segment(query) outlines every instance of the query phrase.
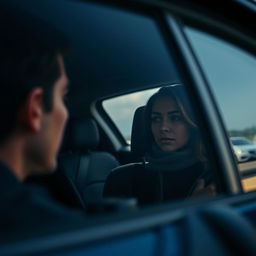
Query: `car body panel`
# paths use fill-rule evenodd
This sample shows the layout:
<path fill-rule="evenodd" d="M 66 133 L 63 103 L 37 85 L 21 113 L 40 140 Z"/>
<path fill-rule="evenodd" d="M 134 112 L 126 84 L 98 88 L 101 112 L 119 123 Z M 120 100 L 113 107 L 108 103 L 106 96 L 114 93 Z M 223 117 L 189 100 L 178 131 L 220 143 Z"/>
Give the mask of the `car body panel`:
<path fill-rule="evenodd" d="M 136 221 L 129 219 L 124 220 L 118 219 L 111 224 L 100 227 L 95 227 L 91 229 L 86 228 L 55 235 L 43 237 L 39 239 L 33 239 L 23 242 L 15 243 L 5 246 L 0 247 L 0 255 L 18 255 L 82 255 L 86 252 L 86 255 L 143 255 L 184 255 L 184 249 L 188 249 L 193 248 L 192 244 L 188 247 L 183 248 L 186 244 L 185 241 L 192 235 L 187 229 L 182 220 L 189 215 L 193 216 L 195 212 L 205 207 L 209 209 L 209 203 L 205 200 L 199 200 L 201 204 L 200 208 L 196 202 L 192 202 L 182 210 L 166 206 L 162 208 L 160 212 L 148 215 L 150 209 L 143 212 L 144 216 L 139 216 Z M 234 210 L 234 212 L 243 216 L 253 225 L 256 223 L 256 210 L 255 193 L 251 193 L 238 196 L 228 197 L 221 197 L 213 201 L 212 204 L 224 208 L 228 207 Z M 124 232 L 124 226 L 129 227 L 129 232 Z"/>
<path fill-rule="evenodd" d="M 233 145 L 233 149 L 235 154 L 238 161 L 239 162 L 244 162 L 248 161 L 251 157 L 250 153 L 245 149 Z"/>
<path fill-rule="evenodd" d="M 235 153 L 237 153 L 237 156 L 240 161 L 247 161 L 243 159 L 249 158 L 247 160 L 251 159 L 256 158 L 256 144 L 253 143 L 249 140 L 243 137 L 231 137 L 230 139 L 233 146 L 235 150 Z"/>

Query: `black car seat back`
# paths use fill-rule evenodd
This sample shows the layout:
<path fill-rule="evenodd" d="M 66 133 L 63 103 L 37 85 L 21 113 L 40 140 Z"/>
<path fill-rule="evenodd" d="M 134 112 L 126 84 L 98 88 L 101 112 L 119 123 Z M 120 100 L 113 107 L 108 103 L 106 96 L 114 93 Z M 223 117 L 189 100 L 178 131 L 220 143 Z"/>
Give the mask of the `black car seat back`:
<path fill-rule="evenodd" d="M 131 151 L 135 156 L 139 157 L 143 157 L 145 153 L 147 150 L 147 143 L 145 143 L 147 140 L 146 136 L 145 119 L 145 106 L 141 106 L 136 109 L 134 114 L 132 126 L 131 141 Z"/>
<path fill-rule="evenodd" d="M 134 113 L 133 121 L 132 125 L 131 144 L 131 152 L 135 157 L 139 161 L 123 165 L 116 167 L 112 172 L 119 173 L 126 182 L 127 178 L 125 174 L 131 171 L 135 170 L 140 169 L 143 164 L 144 166 L 144 155 L 147 150 L 146 136 L 145 129 L 145 106 L 141 106 L 136 109 Z M 108 179 L 105 185 L 103 193 L 105 198 L 115 197 L 125 198 L 127 190 L 123 192 L 123 188 L 121 184 L 117 184 L 116 182 L 112 183 L 111 179 Z M 116 190 L 118 190 L 118 195 L 116 195 Z"/>
<path fill-rule="evenodd" d="M 85 205 L 90 202 L 95 202 L 101 200 L 105 180 L 112 169 L 119 165 L 117 160 L 110 153 L 98 151 L 96 150 L 99 143 L 99 131 L 96 122 L 91 118 L 85 119 L 87 120 L 81 119 L 71 120 L 66 130 L 64 144 L 63 142 L 62 153 L 59 158 L 59 169 L 70 181 L 77 189 Z"/>

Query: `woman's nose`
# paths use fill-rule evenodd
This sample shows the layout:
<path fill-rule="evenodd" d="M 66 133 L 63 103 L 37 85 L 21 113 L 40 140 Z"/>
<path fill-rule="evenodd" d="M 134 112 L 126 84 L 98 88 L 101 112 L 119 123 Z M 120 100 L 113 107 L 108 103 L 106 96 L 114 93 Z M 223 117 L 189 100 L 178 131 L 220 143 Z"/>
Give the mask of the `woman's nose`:
<path fill-rule="evenodd" d="M 160 129 L 162 131 L 170 131 L 171 129 L 171 125 L 169 121 L 167 120 L 163 120 L 161 124 Z"/>

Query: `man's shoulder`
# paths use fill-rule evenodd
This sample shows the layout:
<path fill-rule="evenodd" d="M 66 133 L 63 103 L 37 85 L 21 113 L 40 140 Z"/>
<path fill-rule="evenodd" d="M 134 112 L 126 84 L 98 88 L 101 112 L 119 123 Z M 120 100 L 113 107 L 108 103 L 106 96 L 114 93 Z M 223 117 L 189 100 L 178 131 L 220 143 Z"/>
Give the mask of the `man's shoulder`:
<path fill-rule="evenodd" d="M 61 223 L 65 224 L 75 219 L 85 220 L 85 213 L 65 206 L 52 199 L 50 195 L 46 189 L 37 185 L 25 184 L 20 182 L 14 178 L 5 169 L 0 167 L 0 204 L 1 208 L 0 215 L 0 220 L 2 231 L 15 230 L 19 229 L 24 230 L 29 227 L 39 226 L 43 223 L 44 225 L 56 223 Z"/>
<path fill-rule="evenodd" d="M 76 213 L 80 213 L 80 211 L 69 208 L 61 204 L 53 199 L 50 195 L 47 190 L 42 187 L 36 185 L 24 184 L 19 184 L 16 186 L 12 186 L 12 188 L 4 191 L 0 189 L 3 196 L 0 196 L 1 205 L 4 209 L 10 213 L 14 210 L 19 211 L 20 216 L 25 218 L 25 215 L 28 214 L 33 218 L 41 218 L 45 217 L 58 218 L 61 216 L 70 215 L 70 216 Z"/>

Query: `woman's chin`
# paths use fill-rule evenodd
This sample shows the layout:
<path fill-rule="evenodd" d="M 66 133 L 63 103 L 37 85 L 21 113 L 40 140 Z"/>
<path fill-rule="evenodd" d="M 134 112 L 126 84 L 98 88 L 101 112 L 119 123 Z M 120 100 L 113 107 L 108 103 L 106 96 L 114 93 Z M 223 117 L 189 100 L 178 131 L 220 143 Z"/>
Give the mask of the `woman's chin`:
<path fill-rule="evenodd" d="M 164 144 L 163 146 L 163 143 L 160 147 L 161 150 L 165 152 L 172 152 L 177 150 L 177 148 L 173 145 Z"/>

